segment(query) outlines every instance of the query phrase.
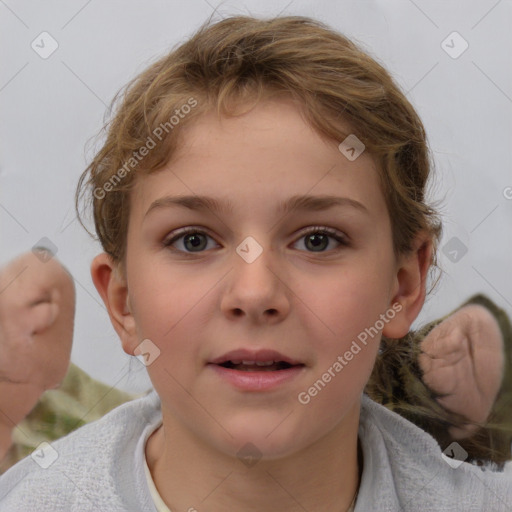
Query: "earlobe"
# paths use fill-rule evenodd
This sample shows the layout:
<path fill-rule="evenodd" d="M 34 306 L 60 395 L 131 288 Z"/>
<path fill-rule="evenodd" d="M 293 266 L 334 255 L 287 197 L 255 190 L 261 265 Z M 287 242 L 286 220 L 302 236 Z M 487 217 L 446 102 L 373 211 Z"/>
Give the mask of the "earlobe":
<path fill-rule="evenodd" d="M 417 237 L 410 253 L 403 255 L 397 270 L 394 298 L 392 298 L 391 305 L 395 305 L 393 309 L 398 310 L 396 304 L 399 303 L 401 307 L 399 311 L 391 321 L 387 323 L 382 332 L 383 336 L 395 339 L 401 338 L 408 333 L 412 324 L 420 312 L 425 300 L 426 294 L 426 283 L 428 271 L 432 262 L 432 240 L 423 233 Z"/>
<path fill-rule="evenodd" d="M 111 257 L 106 253 L 102 253 L 95 257 L 91 265 L 91 274 L 93 282 L 105 305 L 112 324 L 121 340 L 124 351 L 133 356 L 133 351 L 138 344 L 136 330 L 135 321 L 132 313 L 126 280 L 117 272 L 117 268 Z"/>

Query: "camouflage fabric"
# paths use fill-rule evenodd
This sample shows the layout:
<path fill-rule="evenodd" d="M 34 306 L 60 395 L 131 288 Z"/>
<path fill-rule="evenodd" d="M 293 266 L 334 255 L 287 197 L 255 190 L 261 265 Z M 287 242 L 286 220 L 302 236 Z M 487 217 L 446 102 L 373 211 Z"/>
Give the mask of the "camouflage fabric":
<path fill-rule="evenodd" d="M 14 443 L 0 465 L 0 473 L 4 472 L 15 463 L 30 454 L 43 441 L 50 442 L 64 436 L 83 425 L 100 418 L 114 408 L 128 401 L 143 395 L 138 394 L 130 394 L 104 384 L 93 379 L 78 367 L 71 363 L 63 383 L 58 389 L 45 392 L 36 406 L 26 418 L 14 429 L 13 436 Z"/>

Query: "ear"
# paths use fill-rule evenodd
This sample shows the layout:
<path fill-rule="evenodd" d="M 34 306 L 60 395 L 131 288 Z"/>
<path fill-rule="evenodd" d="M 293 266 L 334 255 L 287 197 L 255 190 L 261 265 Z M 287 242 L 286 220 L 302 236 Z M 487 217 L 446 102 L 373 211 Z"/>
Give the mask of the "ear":
<path fill-rule="evenodd" d="M 124 351 L 130 355 L 134 355 L 133 351 L 138 344 L 135 320 L 131 310 L 126 279 L 122 276 L 118 266 L 113 261 L 110 255 L 106 253 L 102 253 L 95 257 L 91 265 L 91 274 L 93 282 L 107 309 L 112 324 L 121 340 Z"/>
<path fill-rule="evenodd" d="M 432 262 L 432 239 L 423 233 L 416 238 L 411 251 L 401 256 L 399 261 L 391 304 L 396 314 L 384 327 L 381 335 L 395 339 L 402 338 L 408 333 L 412 324 L 420 312 L 426 298 L 426 282 L 428 271 Z"/>

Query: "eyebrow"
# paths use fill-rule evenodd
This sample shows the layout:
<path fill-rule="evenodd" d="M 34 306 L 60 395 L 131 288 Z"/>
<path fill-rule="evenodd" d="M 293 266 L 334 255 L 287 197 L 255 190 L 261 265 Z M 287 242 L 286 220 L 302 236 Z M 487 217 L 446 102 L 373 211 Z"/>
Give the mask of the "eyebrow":
<path fill-rule="evenodd" d="M 351 207 L 367 214 L 369 213 L 368 209 L 361 203 L 350 198 L 327 195 L 314 196 L 310 195 L 299 195 L 291 197 L 278 205 L 277 212 L 279 214 L 285 215 L 294 210 L 307 211 L 324 211 L 336 207 Z M 182 207 L 196 211 L 203 211 L 207 210 L 228 215 L 233 213 L 233 205 L 230 201 L 222 202 L 212 197 L 195 195 L 185 195 L 183 196 L 166 196 L 158 199 L 153 202 L 148 209 L 145 216 L 156 209 L 174 207 Z"/>

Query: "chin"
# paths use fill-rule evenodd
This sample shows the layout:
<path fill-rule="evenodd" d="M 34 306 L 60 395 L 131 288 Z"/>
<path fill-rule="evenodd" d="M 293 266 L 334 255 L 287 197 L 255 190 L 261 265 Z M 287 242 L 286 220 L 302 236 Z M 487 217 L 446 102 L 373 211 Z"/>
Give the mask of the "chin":
<path fill-rule="evenodd" d="M 312 431 L 309 443 L 304 429 L 286 422 L 281 415 L 278 421 L 269 422 L 255 419 L 252 421 L 246 417 L 244 422 L 231 423 L 223 425 L 232 437 L 225 435 L 221 441 L 217 438 L 209 440 L 220 451 L 231 457 L 236 457 L 243 462 L 244 457 L 250 457 L 263 460 L 275 460 L 285 458 L 294 454 L 305 448 L 313 441 L 314 434 Z"/>

